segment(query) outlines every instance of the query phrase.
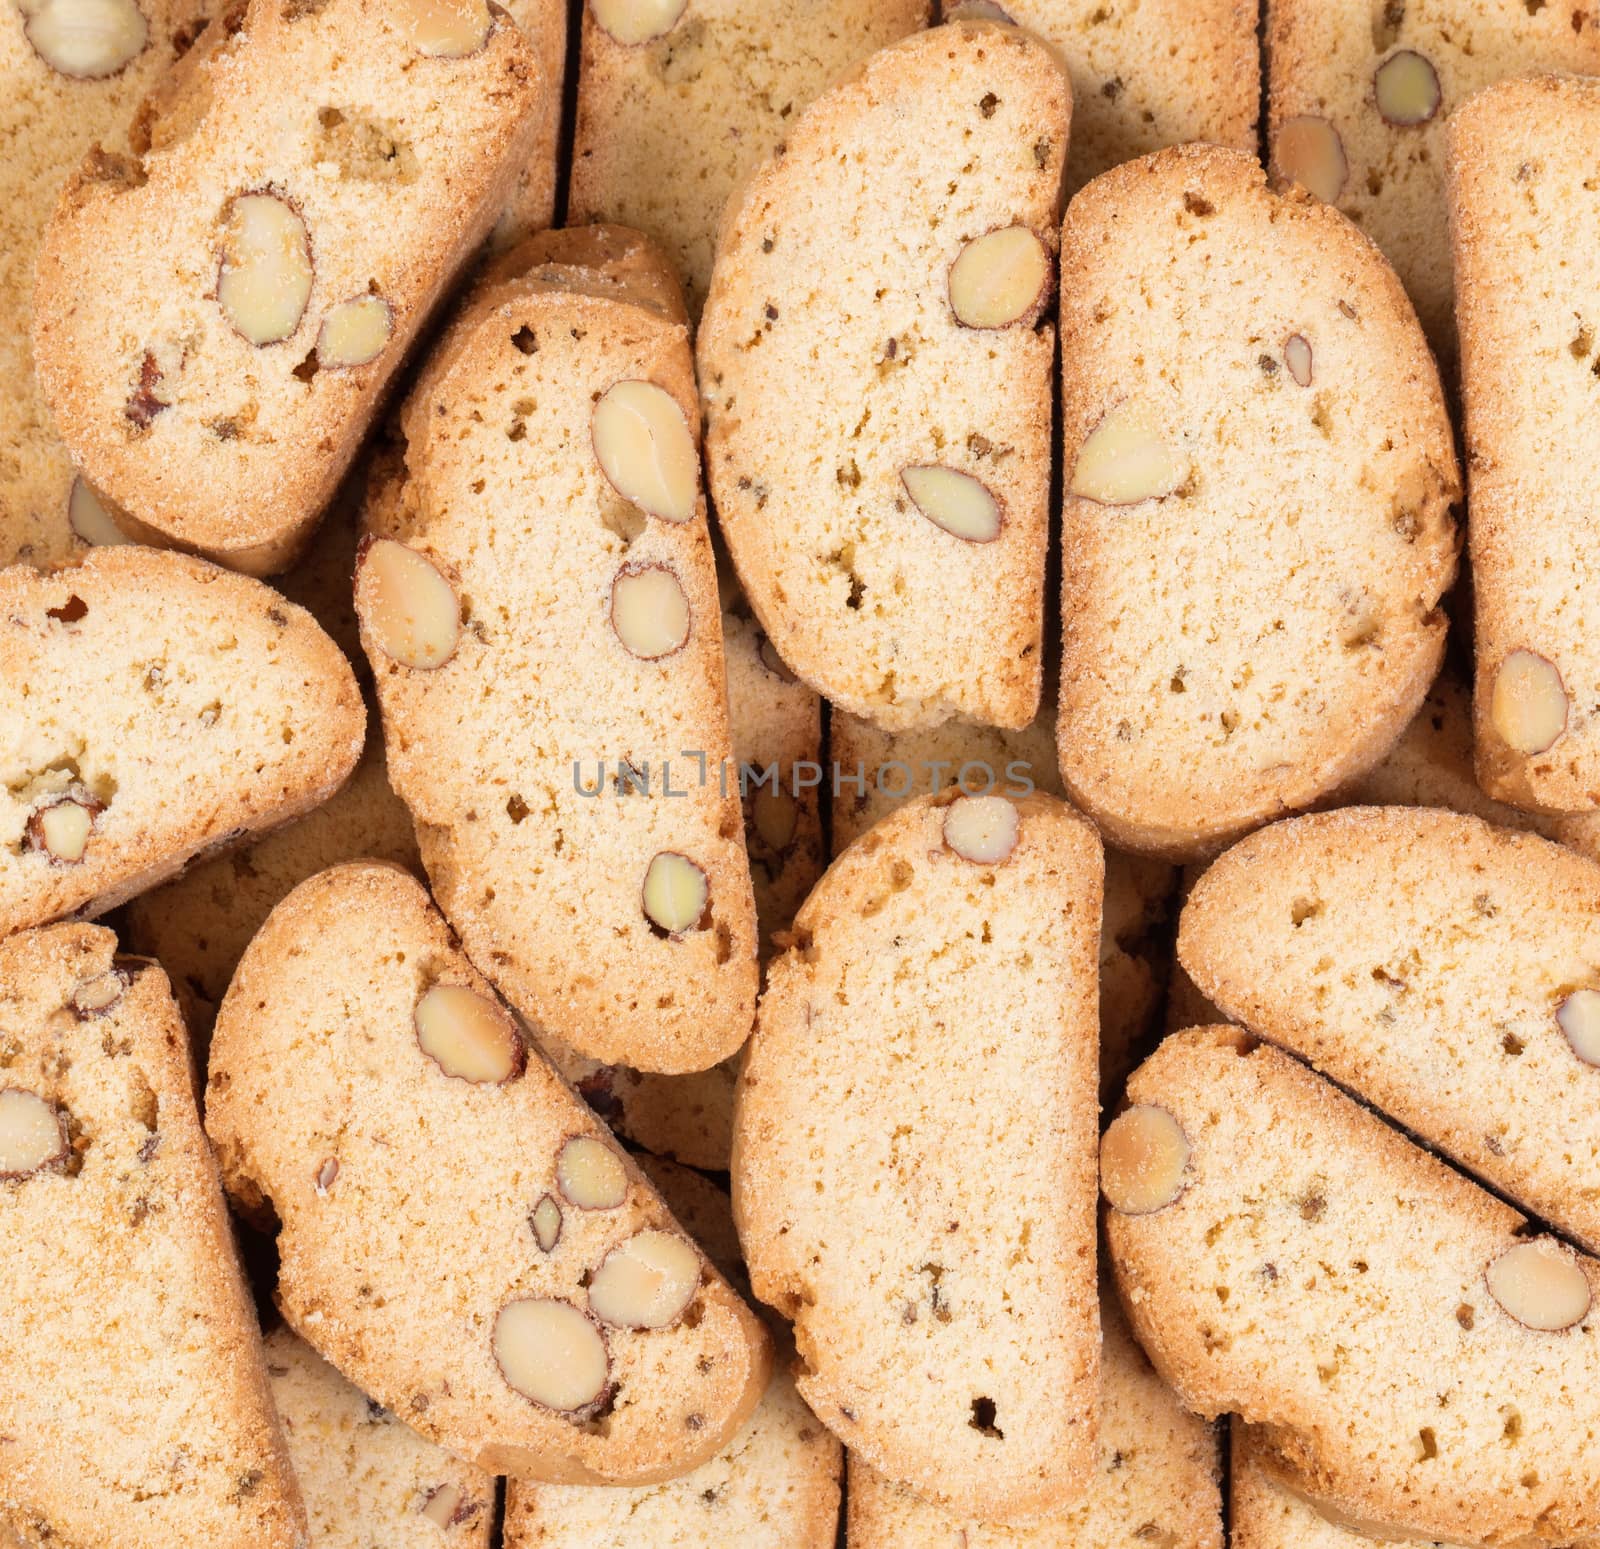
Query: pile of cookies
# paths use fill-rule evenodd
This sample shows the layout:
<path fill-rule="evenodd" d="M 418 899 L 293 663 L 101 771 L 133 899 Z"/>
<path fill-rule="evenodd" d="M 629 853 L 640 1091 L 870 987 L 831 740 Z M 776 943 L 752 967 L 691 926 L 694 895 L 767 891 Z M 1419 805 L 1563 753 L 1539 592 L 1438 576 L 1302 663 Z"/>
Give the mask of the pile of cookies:
<path fill-rule="evenodd" d="M 0 1549 L 1324 1549 L 1390 1541 L 1526 1549 L 1600 1545 L 1600 74 L 1600 13 L 1560 0 L 963 0 L 362 0 L 0 0 L 0 1464 Z"/>

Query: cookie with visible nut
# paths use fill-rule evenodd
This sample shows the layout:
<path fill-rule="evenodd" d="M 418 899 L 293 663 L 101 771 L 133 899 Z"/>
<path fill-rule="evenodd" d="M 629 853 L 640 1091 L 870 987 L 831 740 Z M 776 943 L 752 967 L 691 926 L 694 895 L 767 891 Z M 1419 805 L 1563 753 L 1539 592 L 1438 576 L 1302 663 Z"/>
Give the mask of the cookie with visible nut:
<path fill-rule="evenodd" d="M 1274 824 L 1226 852 L 1200 879 L 1183 910 L 1177 950 L 1194 983 L 1233 1020 L 1301 1056 L 1507 1195 L 1596 1250 L 1600 1245 L 1600 1150 L 1589 1138 L 1600 1130 L 1600 1022 L 1589 1019 L 1600 998 L 1600 868 L 1595 862 L 1534 835 L 1495 828 L 1473 817 L 1420 809 L 1351 808 Z"/>
<path fill-rule="evenodd" d="M 1256 1429 L 1268 1470 L 1339 1519 L 1366 1523 L 1377 1536 L 1479 1543 L 1496 1549 L 1593 1540 L 1600 1529 L 1596 1459 L 1587 1439 L 1600 1391 L 1600 1326 L 1588 1315 L 1600 1265 L 1534 1226 L 1296 1061 L 1236 1028 L 1206 1027 L 1172 1036 L 1129 1080 L 1129 1108 L 1108 1127 L 1105 1144 L 1121 1169 L 1135 1150 L 1120 1131 L 1146 1113 L 1163 1114 L 1184 1144 L 1148 1148 L 1137 1214 L 1108 1205 L 1104 1225 L 1119 1292 L 1140 1344 L 1189 1409 L 1206 1417 L 1233 1411 Z"/>
<path fill-rule="evenodd" d="M 1393 272 L 1355 226 L 1302 192 L 1274 193 L 1253 159 L 1214 146 L 1183 146 L 1122 166 L 1087 186 L 1071 203 L 1062 234 L 1064 509 L 1059 757 L 1066 791 L 1120 848 L 1197 859 L 1266 821 L 1314 804 L 1382 759 L 1415 713 L 1441 661 L 1447 623 L 1438 604 L 1455 576 L 1457 469 L 1443 394 L 1425 341 Z"/>
<path fill-rule="evenodd" d="M 600 236 L 552 232 L 497 261 L 436 352 L 401 413 L 403 442 L 376 479 L 356 575 L 356 608 L 384 719 L 392 782 L 415 816 L 421 853 L 440 905 L 471 951 L 529 1022 L 581 1056 L 669 1074 L 703 1070 L 739 1049 L 752 1023 L 757 974 L 755 911 L 733 770 L 715 568 L 699 479 L 696 403 L 686 324 L 663 260 L 632 232 Z"/>
<path fill-rule="evenodd" d="M 1600 591 L 1588 582 L 1600 451 L 1591 432 L 1600 386 L 1600 257 L 1591 236 L 1600 212 L 1593 148 L 1600 131 L 1600 81 L 1548 74 L 1503 81 L 1466 102 L 1449 125 L 1447 197 L 1452 229 L 1470 486 L 1476 670 L 1474 711 L 1477 776 L 1488 794 L 1522 808 L 1589 812 L 1600 806 L 1600 729 L 1589 688 L 1600 669 Z M 1588 24 L 1589 73 L 1600 73 L 1600 12 Z"/>
<path fill-rule="evenodd" d="M 697 343 L 710 483 L 722 533 L 755 615 L 784 663 L 836 705 L 893 730 L 936 724 L 958 715 L 1007 727 L 1025 726 L 1038 711 L 1048 493 L 1053 329 L 1048 319 L 1071 90 L 1049 49 L 1012 27 L 961 20 L 885 47 L 794 119 L 781 154 L 766 161 L 727 208 Z M 1001 249 L 987 243 L 976 269 L 960 264 L 966 250 L 1001 230 L 1015 234 Z"/>
<path fill-rule="evenodd" d="M 16 933 L 0 945 L 0 1292 L 0 1522 L 25 1544 L 116 1544 L 119 1549 L 166 1549 L 200 1542 L 221 1549 L 305 1549 L 306 1518 L 268 1386 L 259 1328 L 232 1238 L 216 1167 L 197 1114 L 184 1026 L 163 971 L 150 960 L 119 957 L 113 932 L 97 926 L 64 924 Z"/>
<path fill-rule="evenodd" d="M 1080 1502 L 1035 1523 L 1005 1527 L 959 1518 L 878 1475 L 856 1455 L 850 1459 L 848 1549 L 1099 1549 L 1146 1543 L 1184 1549 L 1223 1549 L 1220 1461 L 1216 1429 L 1184 1410 L 1173 1393 L 1157 1377 L 1130 1334 L 1114 1295 L 1102 1293 L 1098 1465 Z"/>
<path fill-rule="evenodd" d="M 45 576 L 24 565 L 0 572 L 0 833 L 0 933 L 72 914 L 95 915 L 155 886 L 196 858 L 303 815 L 335 794 L 349 777 L 361 748 L 366 716 L 350 665 L 309 615 L 263 584 L 185 556 L 128 546 L 95 549 L 79 566 Z"/>
<path fill-rule="evenodd" d="M 718 221 L 741 180 L 783 141 L 796 113 L 870 53 L 928 25 L 929 0 L 894 0 L 866 5 L 857 0 L 697 0 L 691 8 L 681 0 L 589 0 L 582 6 L 582 38 L 568 220 L 618 222 L 647 232 L 661 244 L 684 283 L 691 315 L 698 316 L 710 278 Z"/>
<path fill-rule="evenodd" d="M 769 1371 L 769 1341 L 758 1320 L 680 1230 L 632 1161 L 525 1038 L 518 1022 L 468 962 L 420 885 L 397 868 L 363 862 L 332 868 L 298 887 L 276 908 L 244 955 L 216 1023 L 207 1093 L 207 1123 L 229 1192 L 246 1213 L 280 1220 L 278 1302 L 289 1324 L 349 1378 L 423 1436 L 486 1471 L 548 1482 L 636 1485 L 676 1476 L 725 1446 L 755 1405 Z"/>
<path fill-rule="evenodd" d="M 1600 18 L 1586 0 L 1542 0 L 1486 4 L 1481 0 L 1264 0 L 1269 95 L 1267 131 L 1271 172 L 1282 182 L 1297 181 L 1318 198 L 1334 204 L 1377 242 L 1405 284 L 1435 351 L 1446 362 L 1454 359 L 1456 334 L 1452 312 L 1452 268 L 1444 195 L 1448 125 L 1455 110 L 1480 88 L 1524 69 L 1600 72 Z"/>
<path fill-rule="evenodd" d="M 39 250 L 33 349 L 42 393 L 80 471 L 140 535 L 149 533 L 256 575 L 280 572 L 297 557 L 365 435 L 385 389 L 434 308 L 508 200 L 543 118 L 545 88 L 535 47 L 488 0 L 325 0 L 256 0 L 216 21 L 145 111 L 130 155 L 94 154 L 67 186 Z"/>
<path fill-rule="evenodd" d="M 796 918 L 794 946 L 773 962 L 737 1093 L 732 1171 L 736 1215 L 756 1295 L 795 1321 L 802 1395 L 828 1427 L 878 1471 L 964 1515 L 997 1521 L 1025 1520 L 1063 1506 L 1087 1485 L 1093 1466 L 1098 1339 L 1093 1211 L 1096 1074 L 1095 984 L 1102 874 L 1101 844 L 1090 826 L 1053 797 L 965 797 L 952 792 L 910 803 L 863 836 L 833 864 Z"/>
<path fill-rule="evenodd" d="M 295 1472 L 303 1492 L 314 1549 L 367 1549 L 378 1543 L 386 1549 L 489 1549 L 496 1499 L 496 1479 L 432 1445 L 357 1389 L 290 1330 L 280 1327 L 265 1339 L 267 1371 Z"/>

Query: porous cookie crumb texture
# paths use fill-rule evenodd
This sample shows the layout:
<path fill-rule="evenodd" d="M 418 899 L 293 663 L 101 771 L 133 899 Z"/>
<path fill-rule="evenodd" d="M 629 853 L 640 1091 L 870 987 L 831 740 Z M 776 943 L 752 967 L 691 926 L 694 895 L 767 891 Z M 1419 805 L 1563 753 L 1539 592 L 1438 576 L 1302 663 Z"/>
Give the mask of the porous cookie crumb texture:
<path fill-rule="evenodd" d="M 715 569 L 698 477 L 698 420 L 686 326 L 661 256 L 632 233 L 584 229 L 537 238 L 498 261 L 429 364 L 403 411 L 404 449 L 379 471 L 368 501 L 369 543 L 357 564 L 356 603 L 385 721 L 392 782 L 415 816 L 422 857 L 440 904 L 471 953 L 529 1022 L 571 1051 L 595 1060 L 673 1074 L 706 1069 L 739 1049 L 752 1025 L 757 975 L 755 914 L 731 744 Z"/>
<path fill-rule="evenodd" d="M 1269 88 L 1268 139 L 1272 172 L 1340 208 L 1378 244 L 1402 278 L 1435 350 L 1446 360 L 1454 355 L 1455 328 L 1451 313 L 1451 260 L 1444 191 L 1448 124 L 1454 111 L 1481 87 L 1525 69 L 1600 71 L 1600 15 L 1583 0 L 1265 0 L 1265 41 Z"/>
<path fill-rule="evenodd" d="M 1274 193 L 1252 159 L 1216 147 L 1183 146 L 1106 173 L 1074 198 L 1064 226 L 1062 254 L 1064 501 L 1060 758 L 1065 788 L 1118 846 L 1194 859 L 1267 820 L 1312 804 L 1383 758 L 1420 705 L 1441 660 L 1446 624 L 1437 604 L 1455 576 L 1456 534 L 1451 508 L 1461 495 L 1450 428 L 1434 363 L 1392 270 L 1353 226 L 1301 192 Z"/>
<path fill-rule="evenodd" d="M 698 315 L 708 287 L 719 220 L 741 181 L 780 146 L 801 110 L 846 71 L 876 51 L 927 25 L 931 8 L 927 0 L 767 0 L 667 0 L 634 6 L 623 0 L 588 0 L 582 9 L 582 49 L 568 219 L 618 221 L 647 232 L 660 243 L 684 281 L 692 313 Z"/>
<path fill-rule="evenodd" d="M 1098 1455 L 1096 1469 L 1082 1498 L 1063 1512 L 1026 1525 L 1003 1527 L 959 1518 L 883 1478 L 853 1454 L 850 1463 L 848 1549 L 1113 1549 L 1121 1545 L 1166 1544 L 1171 1549 L 1223 1549 L 1219 1453 L 1215 1428 L 1183 1410 L 1173 1393 L 1158 1379 L 1131 1336 L 1113 1295 L 1101 1303 L 1102 1332 Z"/>
<path fill-rule="evenodd" d="M 506 202 L 540 121 L 545 89 L 535 51 L 503 12 L 482 3 L 254 0 L 215 22 L 144 108 L 128 154 L 94 152 L 64 192 L 39 253 L 33 340 L 41 390 L 82 474 L 141 531 L 171 540 L 258 575 L 282 570 L 296 557 L 364 435 L 382 392 L 437 301 Z"/>
<path fill-rule="evenodd" d="M 918 34 L 881 51 L 796 118 L 784 146 L 728 205 L 699 339 L 699 378 L 707 416 L 707 464 L 722 531 L 755 614 L 784 663 L 837 705 L 892 729 L 936 724 L 957 715 L 1012 728 L 1028 724 L 1038 707 L 1054 329 L 1047 320 L 1071 91 L 1047 48 L 1012 28 L 967 20 Z"/>
<path fill-rule="evenodd" d="M 1080 1494 L 1093 1472 L 1098 1325 L 1094 1283 L 1095 979 L 1102 873 L 1100 842 L 1088 825 L 1053 798 L 955 797 L 914 801 L 864 836 L 833 864 L 796 919 L 794 946 L 773 963 L 737 1094 L 733 1164 L 736 1215 L 756 1295 L 795 1321 L 800 1392 L 821 1419 L 874 1469 L 964 1515 L 1002 1522 L 1039 1517 Z"/>
<path fill-rule="evenodd" d="M 43 568 L 78 556 L 100 539 L 83 515 L 93 492 L 76 491 L 79 519 L 73 522 L 74 472 L 36 386 L 30 354 L 34 268 L 38 246 L 62 187 L 92 145 L 125 152 L 134 111 L 153 83 L 192 43 L 213 6 L 198 0 L 29 0 L 0 8 L 0 208 L 6 212 L 0 255 L 0 566 L 23 560 Z"/>
<path fill-rule="evenodd" d="M 768 1342 L 759 1322 L 677 1226 L 634 1164 L 536 1051 L 460 950 L 419 884 L 395 867 L 361 863 L 333 868 L 297 888 L 271 915 L 243 958 L 216 1024 L 207 1095 L 207 1121 L 229 1191 L 246 1212 L 281 1220 L 278 1302 L 289 1324 L 351 1380 L 424 1437 L 484 1470 L 549 1482 L 632 1485 L 670 1478 L 712 1456 L 731 1439 L 755 1405 L 768 1374 Z"/>
<path fill-rule="evenodd" d="M 1535 75 L 1506 81 L 1474 97 L 1450 123 L 1448 191 L 1453 238 L 1472 506 L 1471 536 L 1476 640 L 1475 728 L 1478 777 L 1489 794 L 1520 807 L 1588 811 L 1600 806 L 1600 706 L 1591 687 L 1600 673 L 1600 595 L 1586 582 L 1600 555 L 1591 532 L 1600 473 L 1600 439 L 1593 433 L 1600 392 L 1600 258 L 1593 236 L 1600 214 L 1594 147 L 1600 139 L 1600 80 Z M 1586 29 L 1594 41 L 1587 69 L 1600 74 L 1599 13 Z"/>
<path fill-rule="evenodd" d="M 1600 1527 L 1592 1436 L 1600 1345 L 1588 1308 L 1600 1264 L 1547 1235 L 1286 1055 L 1233 1028 L 1211 1027 L 1175 1035 L 1129 1080 L 1128 1107 L 1109 1127 L 1101 1151 L 1107 1239 L 1120 1293 L 1140 1343 L 1189 1408 L 1205 1416 L 1233 1412 L 1257 1428 L 1272 1472 L 1331 1514 L 1381 1534 L 1522 1548 L 1593 1540 Z"/>
<path fill-rule="evenodd" d="M 101 927 L 67 924 L 19 933 L 0 945 L 0 1248 L 12 1293 L 0 1327 L 0 1521 L 23 1543 L 154 1549 L 201 1542 L 222 1549 L 305 1549 L 305 1517 L 267 1385 L 259 1329 L 237 1262 L 216 1169 L 196 1112 L 182 1022 L 161 969 L 147 960 L 118 957 L 116 937 Z"/>
<path fill-rule="evenodd" d="M 314 1549 L 441 1549 L 490 1549 L 497 1481 L 427 1442 L 380 1405 L 369 1400 L 291 1331 L 280 1327 L 265 1340 L 268 1375 L 295 1472 L 304 1497 Z"/>
<path fill-rule="evenodd" d="M 531 43 L 538 58 L 543 89 L 536 130 L 510 200 L 493 229 L 491 247 L 506 248 L 527 235 L 549 228 L 554 218 L 559 166 L 560 138 L 567 49 L 568 8 L 564 0 L 507 0 L 505 9 Z"/>
<path fill-rule="evenodd" d="M 1192 892 L 1180 922 L 1179 955 L 1198 986 L 1228 1017 L 1302 1056 L 1508 1195 L 1594 1249 L 1600 1236 L 1600 972 L 1600 865 L 1536 836 L 1494 828 L 1475 818 L 1412 808 L 1356 808 L 1292 820 L 1254 834 L 1219 859 Z"/>
<path fill-rule="evenodd" d="M 21 565 L 0 574 L 0 845 L 0 933 L 74 913 L 98 914 L 166 879 L 195 857 L 306 813 L 331 797 L 349 776 L 361 749 L 366 715 L 349 665 L 308 614 L 266 586 L 187 557 L 131 547 L 97 549 L 77 567 L 47 577 Z"/>

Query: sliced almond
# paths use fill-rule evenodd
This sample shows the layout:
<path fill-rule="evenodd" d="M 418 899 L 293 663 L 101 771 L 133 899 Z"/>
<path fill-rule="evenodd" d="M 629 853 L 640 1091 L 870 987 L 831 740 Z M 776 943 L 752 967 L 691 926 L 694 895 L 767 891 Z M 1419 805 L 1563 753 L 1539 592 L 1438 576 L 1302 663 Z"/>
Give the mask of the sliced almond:
<path fill-rule="evenodd" d="M 757 837 L 766 848 L 777 855 L 786 851 L 794 839 L 798 821 L 798 805 L 794 796 L 780 786 L 775 789 L 762 785 L 755 790 L 752 801 L 752 821 Z"/>
<path fill-rule="evenodd" d="M 1378 66 L 1374 76 L 1374 94 L 1379 113 L 1388 124 L 1398 127 L 1412 127 L 1431 121 L 1438 112 L 1443 97 L 1436 69 L 1427 58 L 1414 50 L 1404 49 L 1396 52 Z"/>
<path fill-rule="evenodd" d="M 1148 401 L 1132 397 L 1109 409 L 1087 436 L 1078 452 L 1069 487 L 1070 493 L 1106 505 L 1129 505 L 1168 497 L 1184 485 L 1188 472 L 1186 461 L 1166 440 L 1160 417 Z"/>
<path fill-rule="evenodd" d="M 0 1180 L 23 1178 L 65 1160 L 68 1152 L 66 1129 L 56 1109 L 33 1092 L 17 1087 L 0 1088 Z"/>
<path fill-rule="evenodd" d="M 478 53 L 485 46 L 492 28 L 492 16 L 485 0 L 390 0 L 396 7 L 396 14 L 412 43 L 422 55 L 433 58 L 458 59 Z"/>
<path fill-rule="evenodd" d="M 329 369 L 351 369 L 368 364 L 382 353 L 390 341 L 393 330 L 393 315 L 388 302 L 378 295 L 366 294 L 338 304 L 329 311 L 319 332 L 316 354 L 319 366 Z"/>
<path fill-rule="evenodd" d="M 1002 523 L 999 503 L 988 487 L 971 475 L 942 465 L 919 465 L 901 469 L 900 478 L 909 496 L 921 514 L 952 536 L 974 543 L 987 543 L 999 537 Z"/>
<path fill-rule="evenodd" d="M 464 1497 L 457 1485 L 446 1483 L 431 1491 L 421 1511 L 421 1515 L 427 1520 L 443 1529 L 456 1522 L 456 1514 L 463 1505 Z"/>
<path fill-rule="evenodd" d="M 420 1048 L 446 1075 L 475 1084 L 501 1084 L 522 1075 L 527 1055 L 521 1038 L 507 1014 L 491 1000 L 463 986 L 436 984 L 424 993 L 414 1009 L 414 1022 Z"/>
<path fill-rule="evenodd" d="M 666 851 L 653 857 L 647 870 L 642 889 L 643 912 L 652 925 L 669 936 L 677 936 L 700 927 L 705 919 L 709 898 L 709 884 L 705 872 L 681 853 Z"/>
<path fill-rule="evenodd" d="M 547 1254 L 553 1251 L 559 1242 L 563 1227 L 563 1216 L 559 1205 L 551 1194 L 545 1193 L 539 1200 L 529 1218 L 530 1228 L 541 1251 Z"/>
<path fill-rule="evenodd" d="M 1298 183 L 1314 196 L 1326 203 L 1336 203 L 1346 184 L 1350 173 L 1341 135 L 1327 119 L 1312 114 L 1288 118 L 1280 127 L 1274 140 L 1273 153 L 1274 168 L 1280 178 Z"/>
<path fill-rule="evenodd" d="M 957 320 L 969 328 L 996 329 L 1036 321 L 1046 301 L 1051 271 L 1050 254 L 1035 232 L 1026 226 L 1016 225 L 988 232 L 967 243 L 950 268 L 947 284 L 950 303 Z"/>
<path fill-rule="evenodd" d="M 1003 797 L 991 795 L 963 795 L 953 802 L 946 811 L 943 824 L 943 838 L 950 849 L 969 862 L 986 865 L 999 865 L 1010 857 L 1019 836 L 1019 814 L 1013 803 Z"/>
<path fill-rule="evenodd" d="M 674 28 L 686 9 L 687 0 L 590 0 L 591 11 L 599 27 L 615 41 L 625 46 L 636 46 L 665 35 Z"/>
<path fill-rule="evenodd" d="M 262 347 L 288 340 L 297 330 L 311 294 L 314 272 L 308 233 L 302 216 L 288 201 L 270 192 L 253 192 L 237 196 L 225 211 L 221 265 L 215 298 L 234 330 L 250 344 Z"/>
<path fill-rule="evenodd" d="M 22 6 L 25 36 L 39 57 L 56 72 L 73 79 L 99 79 L 117 74 L 145 49 L 149 34 L 148 22 L 135 0 L 36 0 Z"/>
<path fill-rule="evenodd" d="M 1557 1022 L 1577 1058 L 1588 1065 L 1600 1066 L 1600 991 L 1585 988 L 1577 990 L 1563 999 L 1555 1013 Z"/>
<path fill-rule="evenodd" d="M 55 864 L 75 864 L 82 861 L 103 805 L 75 786 L 73 794 L 61 796 L 34 811 L 27 823 L 26 840 L 28 848 L 44 854 Z"/>
<path fill-rule="evenodd" d="M 1301 387 L 1309 387 L 1313 381 L 1314 371 L 1312 347 L 1302 334 L 1292 334 L 1285 342 L 1284 349 L 1285 365 L 1292 379 Z"/>
<path fill-rule="evenodd" d="M 121 1001 L 131 980 L 127 972 L 121 969 L 115 968 L 78 982 L 70 996 L 71 1008 L 80 1020 L 90 1020 L 109 1014 Z"/>
<path fill-rule="evenodd" d="M 1100 1156 L 1101 1191 L 1112 1208 L 1125 1215 L 1146 1215 L 1170 1206 L 1183 1191 L 1190 1157 L 1190 1145 L 1175 1117 L 1166 1109 L 1153 1105 L 1132 1105 L 1116 1117 L 1102 1137 Z"/>
<path fill-rule="evenodd" d="M 492 1342 L 493 1353 L 507 1385 L 533 1402 L 560 1413 L 578 1414 L 597 1403 L 605 1393 L 609 1377 L 609 1359 L 604 1337 L 594 1321 L 570 1303 L 544 1297 L 510 1301 L 497 1315 Z"/>
<path fill-rule="evenodd" d="M 689 423 L 676 399 L 662 387 L 646 381 L 628 380 L 615 383 L 598 401 L 591 421 L 592 443 L 602 472 L 618 494 L 645 513 L 675 523 L 688 522 L 696 513 L 699 491 L 699 463 Z"/>
<path fill-rule="evenodd" d="M 642 1231 L 612 1250 L 594 1273 L 589 1284 L 589 1309 L 604 1322 L 620 1328 L 659 1329 L 674 1323 L 691 1302 L 699 1286 L 702 1269 L 700 1256 L 686 1240 L 671 1232 L 651 1229 Z"/>
<path fill-rule="evenodd" d="M 567 1138 L 557 1159 L 556 1182 L 561 1195 L 570 1203 L 583 1210 L 600 1211 L 619 1208 L 627 1198 L 628 1178 L 625 1166 L 614 1148 L 598 1139 L 586 1135 Z"/>
<path fill-rule="evenodd" d="M 123 545 L 133 542 L 114 521 L 104 503 L 87 481 L 79 476 L 74 478 L 68 498 L 68 515 L 70 528 L 83 541 L 95 546 Z"/>
<path fill-rule="evenodd" d="M 1581 1323 L 1590 1310 L 1592 1294 L 1589 1280 L 1572 1250 L 1553 1238 L 1541 1237 L 1514 1244 L 1488 1265 L 1485 1278 L 1490 1294 L 1507 1314 L 1532 1331 L 1559 1332 Z"/>
<path fill-rule="evenodd" d="M 341 1168 L 338 1158 L 331 1156 L 326 1158 L 320 1164 L 314 1178 L 316 1192 L 320 1196 L 326 1196 L 338 1178 Z"/>
<path fill-rule="evenodd" d="M 378 539 L 365 542 L 358 556 L 356 572 L 356 605 L 372 640 L 383 653 L 402 666 L 425 671 L 442 667 L 454 656 L 461 634 L 460 605 L 449 582 L 425 556 L 392 539 Z"/>
<path fill-rule="evenodd" d="M 1494 679 L 1490 705 L 1490 721 L 1496 733 L 1513 751 L 1526 757 L 1546 752 L 1567 730 L 1569 702 L 1559 670 L 1546 658 L 1532 651 L 1520 648 L 1507 653 Z"/>
<path fill-rule="evenodd" d="M 676 576 L 665 565 L 625 565 L 613 581 L 611 601 L 611 623 L 620 641 L 631 654 L 645 660 L 655 660 L 674 654 L 686 643 L 691 628 L 689 603 Z"/>

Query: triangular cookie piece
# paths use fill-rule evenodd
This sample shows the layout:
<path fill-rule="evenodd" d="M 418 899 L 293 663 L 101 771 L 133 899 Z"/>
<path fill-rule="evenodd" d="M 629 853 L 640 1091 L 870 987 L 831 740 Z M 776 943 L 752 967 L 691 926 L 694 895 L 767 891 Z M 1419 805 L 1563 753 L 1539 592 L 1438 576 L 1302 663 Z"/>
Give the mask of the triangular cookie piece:
<path fill-rule="evenodd" d="M 712 1455 L 730 1439 L 758 1399 L 768 1373 L 768 1342 L 759 1322 L 680 1230 L 634 1164 L 539 1054 L 464 955 L 420 885 L 396 867 L 358 863 L 333 868 L 304 883 L 276 908 L 244 956 L 215 1025 L 206 1114 L 227 1187 L 247 1211 L 281 1221 L 279 1305 L 290 1324 L 353 1382 L 429 1439 L 489 1471 L 551 1482 L 637 1484 L 677 1475 Z"/>
<path fill-rule="evenodd" d="M 1096 1106 L 1096 980 L 1102 881 L 1102 846 L 1091 827 L 1055 798 L 958 797 L 955 792 L 910 803 L 862 837 L 829 869 L 796 918 L 794 947 L 773 963 L 738 1089 L 732 1167 L 736 1213 L 756 1295 L 795 1320 L 800 1392 L 824 1422 L 878 1471 L 970 1517 L 1001 1522 L 1037 1517 L 1081 1494 L 1093 1467 L 1098 1342 L 1093 1183 Z"/>
<path fill-rule="evenodd" d="M 305 1549 L 305 1518 L 268 1389 L 259 1329 L 235 1251 L 214 1160 L 198 1121 L 184 1029 L 163 971 L 145 959 L 117 958 L 114 934 L 98 926 L 64 924 L 17 934 L 0 945 L 0 1355 L 0 1518 L 27 1544 L 116 1545 L 118 1549 L 169 1549 L 180 1543 L 223 1549 Z"/>
<path fill-rule="evenodd" d="M 366 714 L 349 664 L 309 615 L 266 586 L 181 555 L 128 546 L 96 549 L 80 567 L 46 576 L 21 565 L 0 573 L 0 830 L 0 934 L 74 913 L 98 914 L 159 883 L 198 854 L 294 818 L 327 800 L 347 779 L 360 753 Z"/>

